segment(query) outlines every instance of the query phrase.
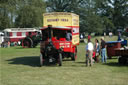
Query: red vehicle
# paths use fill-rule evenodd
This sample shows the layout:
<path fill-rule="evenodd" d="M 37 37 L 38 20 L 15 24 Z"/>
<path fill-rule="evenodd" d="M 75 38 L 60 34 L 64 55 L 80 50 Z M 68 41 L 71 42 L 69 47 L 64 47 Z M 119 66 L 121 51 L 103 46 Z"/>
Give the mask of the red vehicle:
<path fill-rule="evenodd" d="M 71 57 L 72 60 L 75 60 L 77 56 L 77 46 L 79 43 L 79 26 L 68 26 L 66 25 L 65 27 L 65 22 L 64 23 L 63 26 L 55 26 L 55 22 L 54 24 L 51 23 L 51 25 L 45 26 L 41 29 L 42 35 L 42 40 L 40 44 L 40 63 L 41 67 L 44 63 L 58 63 L 60 67 L 62 64 L 62 59 L 65 57 Z M 66 36 L 67 32 L 72 34 L 71 39 L 72 40 L 67 40 Z M 60 13 L 58 13 L 59 19 L 58 17 L 56 23 L 60 23 L 58 22 L 63 19 L 60 19 L 61 17 L 62 14 Z M 66 17 L 67 21 L 69 21 L 71 20 L 68 20 L 67 16 L 69 17 L 72 17 L 72 13 L 70 13 L 62 20 L 65 20 Z M 50 16 L 56 15 L 57 17 L 57 14 L 55 13 L 49 13 Z M 47 20 L 50 20 L 48 17 Z M 52 19 L 53 21 L 53 16 Z M 49 24 L 50 24 L 50 23 L 46 23 Z M 68 15 L 70 14 L 70 16 Z M 44 18 L 46 18 L 45 16 Z M 56 18 L 55 16 L 54 18 Z M 56 24 L 58 25 L 60 24 Z M 45 24 L 45 21 L 44 22 Z"/>

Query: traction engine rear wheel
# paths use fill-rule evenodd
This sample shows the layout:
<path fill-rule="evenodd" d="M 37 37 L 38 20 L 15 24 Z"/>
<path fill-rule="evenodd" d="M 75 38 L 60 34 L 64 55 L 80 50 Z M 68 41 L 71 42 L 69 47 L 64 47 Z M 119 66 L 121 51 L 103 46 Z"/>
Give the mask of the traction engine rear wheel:
<path fill-rule="evenodd" d="M 22 43 L 22 47 L 26 48 L 25 47 L 31 48 L 32 46 L 33 48 L 33 40 L 29 37 L 25 37 L 27 38 L 23 39 Z"/>
<path fill-rule="evenodd" d="M 41 52 L 40 57 L 40 66 L 43 66 L 44 61 L 43 60 L 43 56 Z"/>
<path fill-rule="evenodd" d="M 62 66 L 62 55 L 63 54 L 59 53 L 59 66 Z"/>

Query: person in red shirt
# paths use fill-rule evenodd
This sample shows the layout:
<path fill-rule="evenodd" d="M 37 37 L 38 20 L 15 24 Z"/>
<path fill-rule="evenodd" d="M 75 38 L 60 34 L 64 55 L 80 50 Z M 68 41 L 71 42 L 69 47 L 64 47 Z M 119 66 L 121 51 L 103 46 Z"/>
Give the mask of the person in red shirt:
<path fill-rule="evenodd" d="M 88 36 L 88 41 L 90 41 L 91 37 L 89 33 Z"/>

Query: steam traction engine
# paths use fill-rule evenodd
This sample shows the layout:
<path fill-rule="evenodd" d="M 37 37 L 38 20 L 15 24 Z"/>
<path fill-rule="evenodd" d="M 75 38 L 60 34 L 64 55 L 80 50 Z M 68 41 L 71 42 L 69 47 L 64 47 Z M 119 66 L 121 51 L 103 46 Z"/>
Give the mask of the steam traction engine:
<path fill-rule="evenodd" d="M 46 13 L 43 15 L 44 19 L 44 25 L 42 29 L 41 28 L 42 40 L 40 44 L 40 64 L 41 66 L 45 64 L 43 63 L 58 63 L 60 67 L 62 64 L 62 59 L 65 57 L 71 57 L 72 60 L 75 60 L 77 56 L 77 46 L 79 43 L 79 16 L 75 14 L 71 13 L 57 12 L 53 12 L 55 13 Z M 72 34 L 71 40 L 69 42 L 66 38 L 66 33 L 69 32 Z"/>
<path fill-rule="evenodd" d="M 22 44 L 22 47 L 25 48 L 35 48 L 38 44 L 40 42 L 41 38 L 40 32 L 34 32 L 36 33 L 32 35 L 30 31 L 28 34 L 28 36 L 21 40 Z"/>

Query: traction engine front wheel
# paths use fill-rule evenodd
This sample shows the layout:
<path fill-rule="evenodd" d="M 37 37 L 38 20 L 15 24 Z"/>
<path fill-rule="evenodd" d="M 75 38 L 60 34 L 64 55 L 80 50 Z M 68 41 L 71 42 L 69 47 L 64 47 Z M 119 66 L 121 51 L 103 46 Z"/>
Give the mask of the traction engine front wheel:
<path fill-rule="evenodd" d="M 77 47 L 75 47 L 75 52 L 73 53 L 71 53 L 71 60 L 75 61 L 77 57 Z"/>

